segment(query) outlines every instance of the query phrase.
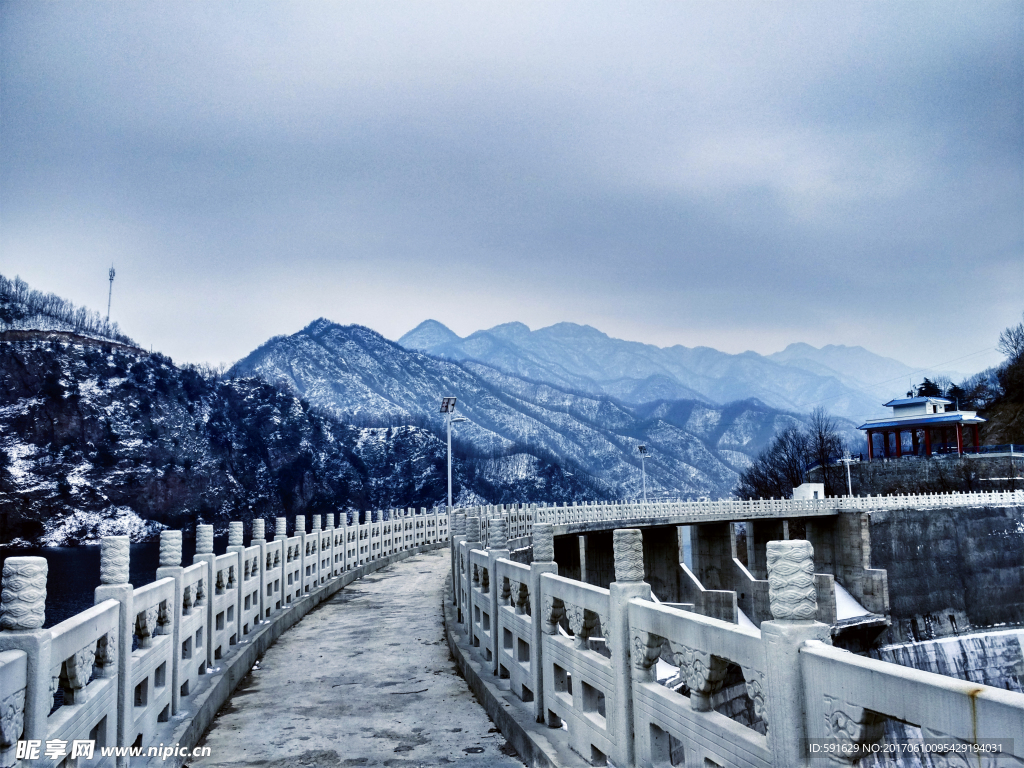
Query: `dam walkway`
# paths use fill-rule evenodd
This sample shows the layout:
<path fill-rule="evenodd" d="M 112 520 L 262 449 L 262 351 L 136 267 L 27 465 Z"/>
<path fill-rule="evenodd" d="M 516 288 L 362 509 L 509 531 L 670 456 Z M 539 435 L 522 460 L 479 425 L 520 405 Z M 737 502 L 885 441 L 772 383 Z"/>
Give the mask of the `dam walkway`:
<path fill-rule="evenodd" d="M 400 561 L 352 583 L 321 604 L 271 646 L 215 718 L 200 745 L 209 748 L 210 757 L 190 761 L 190 766 L 397 766 L 456 765 L 468 768 L 479 766 L 522 767 L 513 750 L 497 730 L 458 673 L 445 640 L 440 607 L 445 576 L 451 566 L 448 549 L 439 549 Z"/>

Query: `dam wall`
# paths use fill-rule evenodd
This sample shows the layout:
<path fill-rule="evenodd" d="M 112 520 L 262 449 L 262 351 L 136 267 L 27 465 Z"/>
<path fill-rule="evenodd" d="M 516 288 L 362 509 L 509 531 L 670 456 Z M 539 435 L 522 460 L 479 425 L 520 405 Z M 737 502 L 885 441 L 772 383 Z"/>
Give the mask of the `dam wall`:
<path fill-rule="evenodd" d="M 1024 625 L 1024 505 L 880 509 L 870 514 L 871 566 L 888 572 L 892 626 L 883 640 L 889 644 L 928 640 L 965 634 L 976 628 Z"/>

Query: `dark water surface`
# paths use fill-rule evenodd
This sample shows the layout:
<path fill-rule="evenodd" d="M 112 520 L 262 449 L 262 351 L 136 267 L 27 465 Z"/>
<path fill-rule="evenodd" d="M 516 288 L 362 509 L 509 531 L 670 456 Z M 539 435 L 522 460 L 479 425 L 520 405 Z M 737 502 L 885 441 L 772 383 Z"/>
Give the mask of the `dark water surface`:
<path fill-rule="evenodd" d="M 7 556 L 41 556 L 47 559 L 48 567 L 45 627 L 50 627 L 94 605 L 94 589 L 99 586 L 100 562 L 100 546 L 91 544 L 72 547 L 0 547 L 0 569 Z M 130 583 L 137 588 L 153 582 L 159 562 L 159 540 L 130 545 Z M 195 539 L 184 539 L 182 565 L 191 564 L 195 549 Z M 220 554 L 226 551 L 227 536 L 214 538 L 214 551 Z"/>

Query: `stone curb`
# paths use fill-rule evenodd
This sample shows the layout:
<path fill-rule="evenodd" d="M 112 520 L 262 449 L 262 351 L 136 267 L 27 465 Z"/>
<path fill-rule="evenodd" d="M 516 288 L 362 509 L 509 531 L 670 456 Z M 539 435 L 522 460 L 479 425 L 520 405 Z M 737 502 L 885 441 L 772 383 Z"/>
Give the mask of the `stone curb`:
<path fill-rule="evenodd" d="M 461 640 L 455 630 L 456 618 L 452 601 L 452 578 L 450 573 L 446 579 L 442 600 L 442 607 L 446 639 L 457 668 L 484 709 L 509 743 L 516 749 L 519 759 L 532 768 L 581 768 L 591 765 L 570 748 L 566 731 L 548 727 L 535 721 L 532 706 L 523 702 L 507 688 L 507 681 L 500 681 L 489 672 L 478 659 L 474 658 L 467 643 Z"/>
<path fill-rule="evenodd" d="M 415 555 L 449 546 L 448 541 L 420 546 L 378 559 L 347 572 L 314 590 L 259 627 L 236 646 L 238 650 L 223 664 L 213 667 L 215 671 L 207 674 L 210 683 L 192 697 L 190 702 L 167 724 L 168 728 L 155 734 L 155 742 L 170 746 L 178 745 L 189 750 L 197 745 L 217 713 L 255 663 L 278 638 L 312 610 L 333 596 L 344 587 L 368 574 Z M 165 759 L 158 756 L 132 758 L 133 765 L 167 768 L 181 768 L 192 758 L 171 756 Z M 157 745 L 149 743 L 146 748 Z"/>

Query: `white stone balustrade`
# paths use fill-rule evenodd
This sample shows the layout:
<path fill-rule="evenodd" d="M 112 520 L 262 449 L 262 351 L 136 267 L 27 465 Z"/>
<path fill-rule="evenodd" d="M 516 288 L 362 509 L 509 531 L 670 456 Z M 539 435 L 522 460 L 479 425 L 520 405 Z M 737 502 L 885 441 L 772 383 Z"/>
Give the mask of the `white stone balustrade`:
<path fill-rule="evenodd" d="M 641 532 L 616 528 L 614 542 L 616 580 L 608 590 L 556 575 L 553 539 L 555 525 L 564 525 L 566 517 L 532 524 L 534 562 L 529 567 L 502 557 L 493 559 L 481 541 L 490 527 L 494 546 L 502 543 L 486 508 L 466 509 L 466 533 L 453 536 L 453 590 L 458 608 L 456 630 L 485 669 L 494 668 L 497 686 L 521 699 L 537 721 L 558 729 L 565 722 L 567 743 L 586 760 L 600 763 L 606 758 L 620 766 L 814 766 L 823 760 L 809 760 L 805 750 L 808 738 L 822 744 L 869 744 L 881 737 L 885 717 L 920 726 L 926 737 L 946 740 L 957 749 L 995 739 L 1013 739 L 996 763 L 986 756 L 980 765 L 1024 765 L 1024 695 L 874 660 L 831 647 L 829 626 L 818 622 L 811 544 L 805 541 L 769 542 L 768 581 L 773 616 L 757 630 L 653 602 L 644 574 Z M 713 710 L 712 702 L 731 670 L 741 676 L 755 718 L 749 727 Z M 660 659 L 680 669 L 675 690 L 657 682 L 655 668 Z M 578 521 L 605 514 L 599 505 L 558 508 Z M 981 494 L 985 503 L 1015 503 L 1005 495 Z M 452 530 L 462 530 L 461 518 L 454 518 Z"/>
<path fill-rule="evenodd" d="M 374 522 L 334 525 L 334 513 L 328 514 L 324 529 L 319 516 L 314 516 L 312 533 L 304 533 L 305 523 L 300 515 L 296 520 L 296 536 L 286 537 L 286 519 L 276 519 L 274 541 L 266 541 L 264 520 L 254 520 L 252 541 L 245 547 L 242 523 L 230 522 L 228 552 L 215 555 L 213 525 L 198 524 L 196 553 L 192 565 L 182 566 L 182 532 L 162 531 L 156 581 L 137 588 L 129 584 L 129 540 L 125 537 L 105 537 L 101 543 L 100 585 L 95 592 L 96 605 L 51 628 L 44 629 L 47 565 L 45 557 L 10 557 L 4 562 L 0 622 L 0 768 L 14 766 L 17 740 L 66 740 L 69 754 L 74 740 L 94 740 L 98 748 L 90 765 L 114 765 L 114 757 L 101 759 L 98 746 L 149 746 L 173 742 L 176 716 L 195 716 L 197 699 L 250 641 L 257 629 L 311 594 L 339 588 L 347 572 L 416 545 L 442 543 L 439 533 L 448 531 L 447 513 L 438 509 L 401 516 L 382 515 Z M 347 546 L 356 543 L 360 534 L 378 545 L 359 556 Z M 62 704 L 51 713 L 56 690 L 61 689 Z M 40 753 L 41 765 L 55 764 Z"/>
<path fill-rule="evenodd" d="M 664 520 L 676 525 L 718 521 L 769 518 L 818 516 L 837 514 L 839 510 L 875 510 L 909 508 L 925 509 L 934 508 L 1024 505 L 1024 490 L 1002 492 L 914 494 L 878 496 L 835 497 L 803 500 L 777 499 L 670 502 L 649 502 L 583 503 L 536 507 L 532 522 L 546 522 L 558 526 L 583 526 L 600 523 L 629 524 L 648 524 L 654 520 Z M 508 520 L 510 513 L 506 510 L 502 515 Z"/>

